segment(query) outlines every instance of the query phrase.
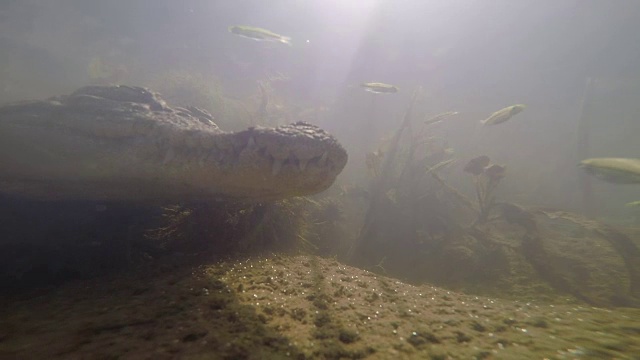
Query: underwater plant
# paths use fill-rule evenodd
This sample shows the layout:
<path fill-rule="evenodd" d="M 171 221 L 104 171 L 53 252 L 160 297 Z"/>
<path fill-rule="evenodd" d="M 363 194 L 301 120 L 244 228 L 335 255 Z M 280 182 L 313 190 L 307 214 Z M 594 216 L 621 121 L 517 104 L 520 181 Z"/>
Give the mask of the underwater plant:
<path fill-rule="evenodd" d="M 505 176 L 506 166 L 495 164 L 490 164 L 490 158 L 485 155 L 481 155 L 469 160 L 462 171 L 472 174 L 473 178 L 478 206 L 478 217 L 473 225 L 485 223 L 489 218 L 490 213 L 495 204 L 494 192 L 501 179 Z"/>
<path fill-rule="evenodd" d="M 444 242 L 448 233 L 459 226 L 453 212 L 459 203 L 453 199 L 465 197 L 444 181 L 439 173 L 455 162 L 452 149 L 447 146 L 446 140 L 433 135 L 427 128 L 431 125 L 457 113 L 448 112 L 420 121 L 421 128 L 412 129 L 411 123 L 414 119 L 413 110 L 419 91 L 415 91 L 406 111 L 401 125 L 390 138 L 375 151 L 367 154 L 367 163 L 371 176 L 370 188 L 367 192 L 368 206 L 364 214 L 364 222 L 349 254 L 351 261 L 364 266 L 371 266 L 374 270 L 384 257 L 385 268 L 392 272 L 407 265 L 406 257 L 415 256 L 425 249 L 433 247 Z"/>
<path fill-rule="evenodd" d="M 196 252 L 213 249 L 220 253 L 241 252 L 253 253 L 268 249 L 286 251 L 295 251 L 307 247 L 315 248 L 307 239 L 310 235 L 310 226 L 308 204 L 303 198 L 293 198 L 275 202 L 263 203 L 247 203 L 232 201 L 227 201 L 214 204 L 200 204 L 188 206 L 177 205 L 165 207 L 162 216 L 164 225 L 150 230 L 146 233 L 147 238 L 154 241 L 165 250 Z"/>
<path fill-rule="evenodd" d="M 506 167 L 483 154 L 470 159 L 462 169 L 473 180 L 475 199 L 471 199 L 448 183 L 447 169 L 457 161 L 453 151 L 448 147 L 447 138 L 434 131 L 439 123 L 457 112 L 446 112 L 420 121 L 416 127 L 412 112 L 415 99 L 414 95 L 401 124 L 394 134 L 366 156 L 366 164 L 370 174 L 362 225 L 349 254 L 349 262 L 369 270 L 420 282 L 426 281 L 451 287 L 462 287 L 482 294 L 505 285 L 516 291 L 532 291 L 514 280 L 514 272 L 522 272 L 548 294 L 569 294 L 579 300 L 596 305 L 637 306 L 639 278 L 637 265 L 638 249 L 624 234 L 602 224 L 589 223 L 574 230 L 584 232 L 593 229 L 598 233 L 590 236 L 611 246 L 611 251 L 620 254 L 622 265 L 614 270 L 623 275 L 626 265 L 630 287 L 611 282 L 606 291 L 594 291 L 582 276 L 589 270 L 600 271 L 603 275 L 592 283 L 607 284 L 611 264 L 595 265 L 593 259 L 582 254 L 560 251 L 550 237 L 570 247 L 573 228 L 555 228 L 557 219 L 561 218 L 569 222 L 579 219 L 580 224 L 587 220 L 569 213 L 539 211 L 511 203 L 499 201 L 495 193 L 506 175 Z M 523 109 L 513 108 L 496 115 L 487 125 L 501 123 Z M 629 166 L 625 166 L 622 174 L 604 169 L 611 178 L 629 177 Z M 343 190 L 346 202 L 351 191 Z M 478 226 L 491 222 L 492 226 Z"/>

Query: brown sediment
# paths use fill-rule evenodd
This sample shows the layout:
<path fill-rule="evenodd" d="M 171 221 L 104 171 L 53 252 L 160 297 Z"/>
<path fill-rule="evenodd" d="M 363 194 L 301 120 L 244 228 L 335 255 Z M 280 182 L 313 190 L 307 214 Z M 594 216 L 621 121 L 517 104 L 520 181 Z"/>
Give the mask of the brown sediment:
<path fill-rule="evenodd" d="M 397 280 L 344 265 L 334 260 L 308 256 L 268 256 L 240 259 L 217 260 L 200 257 L 185 257 L 154 263 L 135 273 L 69 284 L 52 291 L 41 291 L 35 296 L 3 297 L 0 312 L 0 357 L 41 359 L 72 358 L 116 358 L 307 359 L 385 359 L 389 358 L 430 359 L 460 358 L 532 359 L 564 357 L 633 359 L 633 354 L 640 353 L 638 309 L 606 309 L 586 306 L 561 298 L 551 302 L 525 298 L 515 301 L 491 297 L 468 295 L 428 285 L 412 286 Z"/>

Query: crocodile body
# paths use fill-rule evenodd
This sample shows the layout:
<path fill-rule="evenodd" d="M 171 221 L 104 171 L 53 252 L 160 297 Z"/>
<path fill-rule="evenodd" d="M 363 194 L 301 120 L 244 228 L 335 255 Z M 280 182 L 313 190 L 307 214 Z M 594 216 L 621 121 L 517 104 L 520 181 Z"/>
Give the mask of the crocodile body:
<path fill-rule="evenodd" d="M 347 152 L 329 133 L 313 125 L 301 122 L 275 128 L 254 127 L 238 132 L 224 132 L 217 127 L 208 112 L 194 108 L 171 108 L 155 93 L 143 88 L 126 86 L 92 86 L 82 88 L 71 94 L 40 101 L 32 101 L 6 105 L 0 108 L 0 193 L 42 200 L 153 201 L 180 201 L 228 198 L 262 201 L 316 193 L 329 187 L 347 163 Z"/>

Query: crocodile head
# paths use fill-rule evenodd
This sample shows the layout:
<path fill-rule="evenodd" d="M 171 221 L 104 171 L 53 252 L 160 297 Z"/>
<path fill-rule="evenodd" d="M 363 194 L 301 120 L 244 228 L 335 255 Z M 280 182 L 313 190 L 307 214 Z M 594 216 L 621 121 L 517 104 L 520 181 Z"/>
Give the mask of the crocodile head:
<path fill-rule="evenodd" d="M 301 122 L 275 128 L 254 127 L 240 132 L 223 132 L 215 125 L 211 116 L 202 110 L 169 107 L 158 95 L 144 88 L 123 86 L 84 87 L 70 95 L 45 100 L 6 105 L 0 108 L 0 193 L 46 200 L 151 201 L 181 201 L 226 198 L 260 201 L 317 193 L 329 187 L 347 163 L 347 152 L 331 135 L 316 126 Z"/>

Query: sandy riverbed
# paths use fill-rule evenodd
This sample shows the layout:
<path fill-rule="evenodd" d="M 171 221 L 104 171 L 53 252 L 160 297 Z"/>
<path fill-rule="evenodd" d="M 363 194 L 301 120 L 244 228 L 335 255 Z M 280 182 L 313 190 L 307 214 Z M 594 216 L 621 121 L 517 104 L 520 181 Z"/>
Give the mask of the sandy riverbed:
<path fill-rule="evenodd" d="M 326 259 L 310 256 L 280 256 L 218 261 L 196 258 L 171 262 L 159 262 L 135 272 L 68 284 L 58 288 L 5 297 L 0 310 L 0 358 L 25 359 L 51 358 L 144 359 L 347 359 L 351 358 L 390 359 L 640 359 L 640 309 L 597 309 L 563 298 L 554 304 L 527 299 L 517 301 L 466 295 L 427 285 L 415 286 Z"/>

